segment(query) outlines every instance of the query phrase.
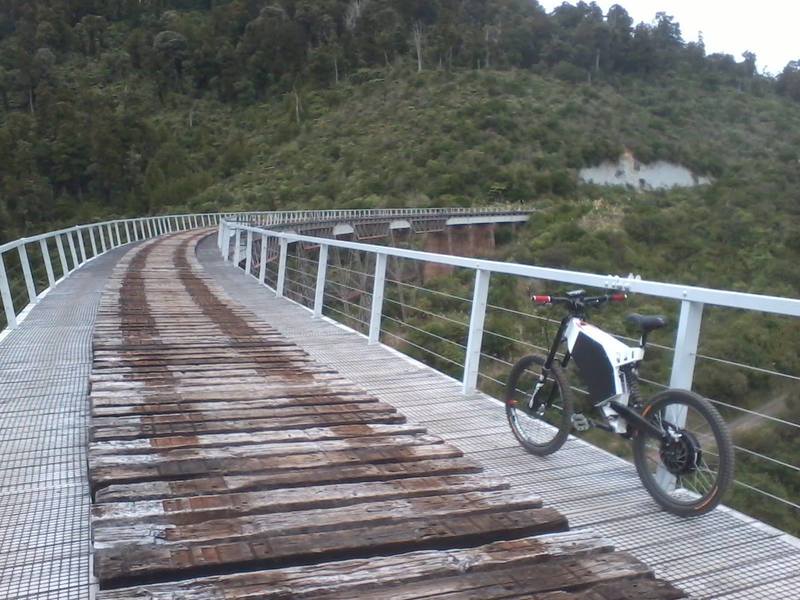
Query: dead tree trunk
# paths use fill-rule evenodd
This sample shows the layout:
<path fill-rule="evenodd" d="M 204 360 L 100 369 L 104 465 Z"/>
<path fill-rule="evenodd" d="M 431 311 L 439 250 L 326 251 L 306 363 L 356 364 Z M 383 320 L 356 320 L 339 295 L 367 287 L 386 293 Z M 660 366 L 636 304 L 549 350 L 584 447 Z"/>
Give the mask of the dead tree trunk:
<path fill-rule="evenodd" d="M 416 49 L 418 68 L 418 73 L 423 72 L 423 40 L 424 36 L 423 27 L 420 22 L 415 22 L 412 31 L 415 49 Z"/>

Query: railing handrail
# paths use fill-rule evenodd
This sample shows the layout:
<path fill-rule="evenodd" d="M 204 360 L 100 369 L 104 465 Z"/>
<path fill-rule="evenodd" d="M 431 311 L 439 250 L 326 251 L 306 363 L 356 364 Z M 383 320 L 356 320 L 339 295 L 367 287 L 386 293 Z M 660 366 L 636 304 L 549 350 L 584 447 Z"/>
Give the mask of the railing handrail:
<path fill-rule="evenodd" d="M 605 289 L 618 289 L 672 300 L 697 302 L 724 307 L 759 311 L 791 316 L 800 316 L 800 299 L 782 297 L 646 280 L 630 276 L 604 275 L 568 270 L 442 254 L 313 236 L 265 229 L 261 227 L 232 223 L 233 228 L 260 233 L 293 242 L 304 242 L 367 252 L 436 263 L 450 266 L 484 270 L 500 274 L 506 274 L 535 279 L 541 279 Z"/>
<path fill-rule="evenodd" d="M 261 223 L 266 226 L 274 226 L 335 220 L 354 220 L 360 218 L 400 217 L 527 212 L 510 206 L 491 206 L 476 208 L 453 207 L 444 208 L 331 209 L 327 210 L 259 211 L 185 213 L 124 218 L 79 225 L 16 239 L 0 245 L 0 297 L 7 324 L 0 337 L 9 329 L 13 329 L 27 313 L 27 309 L 34 304 L 55 285 L 88 261 L 116 247 L 174 231 L 218 224 L 222 218 Z M 13 251 L 18 251 L 28 302 L 18 310 L 11 292 L 11 286 L 3 260 L 4 256 Z M 38 292 L 28 252 L 28 245 L 39 242 L 43 260 L 36 267 L 45 269 L 48 286 Z M 59 262 L 53 263 L 48 245 L 49 240 L 55 240 Z M 55 279 L 53 264 L 60 265 L 62 276 Z"/>

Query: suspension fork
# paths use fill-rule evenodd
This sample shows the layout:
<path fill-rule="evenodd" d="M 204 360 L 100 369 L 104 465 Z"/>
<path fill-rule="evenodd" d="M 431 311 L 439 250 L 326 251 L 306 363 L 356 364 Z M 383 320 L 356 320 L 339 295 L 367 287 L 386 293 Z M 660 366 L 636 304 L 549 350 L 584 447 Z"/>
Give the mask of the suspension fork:
<path fill-rule="evenodd" d="M 542 371 L 539 375 L 538 380 L 530 397 L 529 404 L 529 408 L 533 409 L 537 395 L 546 382 L 547 375 L 552 368 L 553 363 L 556 359 L 557 353 L 572 315 L 567 315 L 562 319 L 547 356 Z M 567 350 L 561 362 L 561 367 L 566 367 L 570 359 L 570 352 Z M 543 401 L 548 404 L 552 401 L 555 388 L 550 391 L 550 397 Z"/>

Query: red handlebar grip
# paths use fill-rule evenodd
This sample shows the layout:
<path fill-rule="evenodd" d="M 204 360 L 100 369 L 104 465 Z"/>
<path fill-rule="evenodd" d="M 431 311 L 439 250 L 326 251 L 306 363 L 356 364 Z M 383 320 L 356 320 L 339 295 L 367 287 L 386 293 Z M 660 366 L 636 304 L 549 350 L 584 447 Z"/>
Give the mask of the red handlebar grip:
<path fill-rule="evenodd" d="M 531 297 L 535 304 L 549 304 L 551 301 L 551 296 L 547 295 L 535 295 Z"/>
<path fill-rule="evenodd" d="M 611 294 L 610 299 L 613 302 L 622 302 L 626 300 L 628 296 L 624 293 L 613 293 L 615 294 Z"/>

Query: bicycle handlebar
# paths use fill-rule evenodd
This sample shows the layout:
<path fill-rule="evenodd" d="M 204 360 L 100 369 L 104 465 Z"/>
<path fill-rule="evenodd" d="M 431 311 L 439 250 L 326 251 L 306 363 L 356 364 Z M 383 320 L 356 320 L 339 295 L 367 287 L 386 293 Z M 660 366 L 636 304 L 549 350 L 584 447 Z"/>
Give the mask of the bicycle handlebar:
<path fill-rule="evenodd" d="M 588 297 L 582 295 L 578 295 L 571 297 L 557 297 L 546 295 L 534 295 L 530 297 L 534 303 L 542 305 L 551 305 L 562 304 L 567 305 L 574 309 L 581 308 L 587 306 L 597 306 L 609 302 L 624 302 L 627 298 L 627 294 L 620 292 Z"/>

